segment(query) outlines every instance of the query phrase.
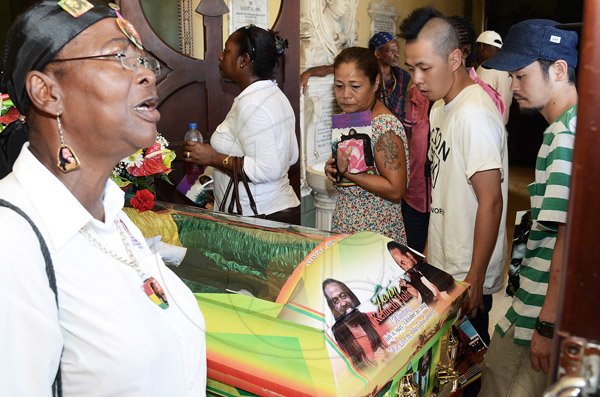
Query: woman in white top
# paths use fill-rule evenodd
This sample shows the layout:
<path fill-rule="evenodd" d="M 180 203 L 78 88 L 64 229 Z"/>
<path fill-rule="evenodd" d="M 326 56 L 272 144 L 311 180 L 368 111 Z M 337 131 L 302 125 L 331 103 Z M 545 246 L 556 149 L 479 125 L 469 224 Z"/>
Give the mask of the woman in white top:
<path fill-rule="evenodd" d="M 155 141 L 158 120 L 156 83 L 157 61 L 144 55 L 137 32 L 113 9 L 93 0 L 89 0 L 91 9 L 60 7 L 55 0 L 43 0 L 18 18 L 9 31 L 2 59 L 3 76 L 0 91 L 7 90 L 26 122 L 16 121 L 4 133 L 28 134 L 29 142 L 24 145 L 11 173 L 0 181 L 0 198 L 17 206 L 33 220 L 49 249 L 44 254 L 30 224 L 13 210 L 0 206 L 0 348 L 4 359 L 0 365 L 0 394 L 8 396 L 47 396 L 60 394 L 55 387 L 60 384 L 63 396 L 204 396 L 206 387 L 205 323 L 195 297 L 149 248 L 140 231 L 123 212 L 124 193 L 108 178 L 114 166 L 123 158 Z M 70 167 L 61 167 L 60 155 L 66 147 L 76 160 Z M 46 265 L 50 257 L 53 266 Z"/>
<path fill-rule="evenodd" d="M 225 119 L 217 128 L 211 138 L 210 145 L 187 141 L 184 147 L 185 160 L 215 167 L 214 181 L 215 209 L 224 200 L 228 203 L 231 197 L 224 197 L 235 163 L 233 157 L 244 157 L 243 172 L 248 176 L 250 191 L 255 201 L 258 214 L 264 214 L 270 219 L 293 223 L 295 209 L 300 203 L 289 182 L 288 170 L 298 159 L 298 147 L 295 134 L 295 117 L 290 103 L 273 79 L 276 65 L 287 43 L 272 32 L 249 24 L 231 34 L 220 57 L 219 69 L 223 78 L 235 82 L 242 91 L 235 99 L 232 107 Z M 240 183 L 240 199 L 244 215 L 254 216 L 245 190 Z"/>

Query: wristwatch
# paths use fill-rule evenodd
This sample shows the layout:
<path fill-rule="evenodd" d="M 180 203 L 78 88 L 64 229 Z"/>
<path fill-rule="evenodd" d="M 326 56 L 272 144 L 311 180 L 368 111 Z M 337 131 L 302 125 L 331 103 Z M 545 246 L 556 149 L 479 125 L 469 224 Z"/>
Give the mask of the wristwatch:
<path fill-rule="evenodd" d="M 228 155 L 222 162 L 223 167 L 226 167 L 229 163 L 229 158 L 232 156 Z"/>
<path fill-rule="evenodd" d="M 541 321 L 537 317 L 536 319 L 535 330 L 542 336 L 551 339 L 553 338 L 554 330 L 554 324 L 549 322 Z"/>

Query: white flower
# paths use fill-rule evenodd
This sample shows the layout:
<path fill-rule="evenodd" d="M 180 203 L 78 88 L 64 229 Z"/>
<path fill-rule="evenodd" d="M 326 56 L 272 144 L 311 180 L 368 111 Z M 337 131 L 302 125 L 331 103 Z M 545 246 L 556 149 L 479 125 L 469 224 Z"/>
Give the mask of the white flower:
<path fill-rule="evenodd" d="M 123 165 L 124 164 L 125 168 L 127 168 L 135 166 L 140 167 L 144 161 L 144 157 L 142 153 L 142 150 L 138 150 L 138 151 L 122 160 Z"/>
<path fill-rule="evenodd" d="M 167 138 L 163 137 L 160 133 L 157 133 L 156 140 L 161 146 L 161 149 L 164 149 L 168 147 L 169 143 L 166 139 Z"/>

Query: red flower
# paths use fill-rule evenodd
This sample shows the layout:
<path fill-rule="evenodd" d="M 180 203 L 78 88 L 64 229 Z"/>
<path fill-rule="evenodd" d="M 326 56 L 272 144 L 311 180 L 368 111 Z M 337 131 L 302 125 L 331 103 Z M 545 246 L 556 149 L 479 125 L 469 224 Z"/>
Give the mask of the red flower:
<path fill-rule="evenodd" d="M 11 107 L 5 115 L 0 117 L 0 123 L 7 125 L 15 121 L 19 118 L 19 113 L 17 109 L 13 107 Z"/>
<path fill-rule="evenodd" d="M 144 211 L 152 209 L 154 205 L 154 195 L 147 189 L 143 189 L 135 192 L 135 197 L 131 198 L 130 202 L 132 206 L 140 212 L 144 212 Z"/>
<path fill-rule="evenodd" d="M 148 176 L 156 174 L 166 174 L 170 172 L 170 168 L 166 167 L 163 162 L 163 156 L 160 152 L 161 148 L 160 143 L 156 142 L 147 149 L 144 159 L 142 163 L 139 167 L 137 166 L 129 167 L 128 170 L 129 173 L 134 176 Z"/>

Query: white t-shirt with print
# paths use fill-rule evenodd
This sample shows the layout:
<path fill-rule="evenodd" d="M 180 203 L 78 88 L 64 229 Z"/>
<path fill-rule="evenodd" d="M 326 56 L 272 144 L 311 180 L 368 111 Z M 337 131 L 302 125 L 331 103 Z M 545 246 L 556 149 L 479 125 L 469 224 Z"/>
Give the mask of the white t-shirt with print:
<path fill-rule="evenodd" d="M 477 172 L 495 169 L 501 170 L 503 204 L 502 217 L 494 251 L 487 270 L 484 285 L 484 294 L 491 294 L 501 289 L 503 282 L 502 276 L 506 254 L 505 223 L 508 184 L 507 135 L 504 126 L 492 101 L 482 88 L 475 84 L 463 89 L 450 103 L 445 104 L 443 100 L 438 100 L 433 106 L 430 113 L 430 145 L 428 156 L 432 162 L 431 169 L 432 200 L 429 227 L 427 256 L 431 264 L 446 271 L 459 280 L 463 280 L 466 276 L 471 264 L 475 223 L 478 204 L 470 179 Z"/>

